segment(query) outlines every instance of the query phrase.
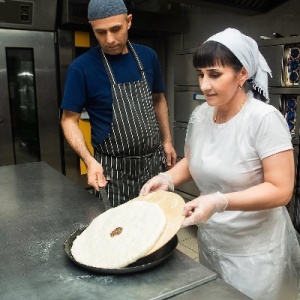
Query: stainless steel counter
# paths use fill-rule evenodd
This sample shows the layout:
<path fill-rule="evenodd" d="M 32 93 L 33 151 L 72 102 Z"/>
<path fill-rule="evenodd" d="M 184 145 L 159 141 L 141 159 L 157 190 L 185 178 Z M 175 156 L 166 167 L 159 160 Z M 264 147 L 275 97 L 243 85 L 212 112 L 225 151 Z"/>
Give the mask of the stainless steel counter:
<path fill-rule="evenodd" d="M 213 280 L 195 288 L 185 292 L 178 294 L 171 298 L 174 300 L 197 300 L 201 299 L 206 300 L 247 300 L 251 299 L 240 292 L 219 278 L 215 279 L 217 280 Z"/>
<path fill-rule="evenodd" d="M 89 224 L 94 218 L 104 211 L 104 207 L 98 199 L 44 163 L 39 163 L 0 167 L 0 187 L 1 195 L 0 222 L 1 226 L 0 237 L 0 299 L 7 299 L 142 299 L 164 299 L 182 293 L 190 298 L 189 291 L 197 287 L 205 286 L 210 282 L 218 283 L 216 274 L 196 262 L 177 250 L 171 257 L 161 264 L 143 272 L 120 275 L 107 275 L 93 273 L 77 266 L 68 258 L 63 249 L 63 243 L 70 233 L 82 226 Z M 229 293 L 229 298 L 221 299 L 249 299 L 240 294 L 240 298 L 232 298 Z M 232 287 L 233 295 L 237 294 Z M 217 290 L 216 286 L 211 288 Z"/>

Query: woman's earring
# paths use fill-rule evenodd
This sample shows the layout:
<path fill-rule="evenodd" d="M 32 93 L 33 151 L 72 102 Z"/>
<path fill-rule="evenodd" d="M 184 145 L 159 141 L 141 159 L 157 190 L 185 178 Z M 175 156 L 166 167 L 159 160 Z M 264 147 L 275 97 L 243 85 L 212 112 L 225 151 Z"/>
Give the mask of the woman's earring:
<path fill-rule="evenodd" d="M 238 85 L 238 88 L 241 89 L 242 89 L 242 85 Z"/>

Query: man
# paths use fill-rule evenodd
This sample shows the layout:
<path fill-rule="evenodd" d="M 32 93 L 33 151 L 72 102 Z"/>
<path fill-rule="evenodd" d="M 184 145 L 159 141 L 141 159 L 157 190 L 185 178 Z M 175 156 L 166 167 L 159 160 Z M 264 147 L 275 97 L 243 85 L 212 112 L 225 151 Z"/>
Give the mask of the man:
<path fill-rule="evenodd" d="M 99 187 L 107 186 L 108 196 L 113 207 L 121 204 L 139 195 L 140 189 L 147 180 L 163 170 L 165 164 L 170 168 L 176 163 L 176 153 L 173 147 L 169 125 L 167 104 L 164 94 L 164 87 L 159 63 L 156 53 L 149 48 L 141 45 L 131 44 L 128 40 L 128 32 L 132 22 L 132 15 L 127 13 L 126 6 L 122 0 L 91 0 L 88 7 L 88 18 L 100 46 L 91 49 L 73 61 L 69 68 L 66 80 L 64 98 L 61 106 L 63 113 L 61 122 L 65 137 L 71 146 L 83 160 L 87 167 L 88 184 L 92 186 L 99 192 Z M 92 142 L 95 152 L 95 158 L 89 152 L 78 124 L 81 113 L 85 107 L 89 115 L 92 135 Z"/>

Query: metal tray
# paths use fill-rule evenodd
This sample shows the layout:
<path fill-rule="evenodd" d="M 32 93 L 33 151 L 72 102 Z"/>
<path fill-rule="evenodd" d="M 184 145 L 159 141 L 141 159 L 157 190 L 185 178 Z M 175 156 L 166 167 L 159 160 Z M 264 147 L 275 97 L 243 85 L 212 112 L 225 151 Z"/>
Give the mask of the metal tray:
<path fill-rule="evenodd" d="M 113 269 L 99 268 L 86 265 L 79 262 L 72 256 L 71 250 L 73 243 L 77 236 L 81 234 L 86 228 L 86 226 L 75 231 L 65 240 L 64 245 L 64 250 L 68 257 L 76 264 L 85 269 L 95 272 L 99 273 L 114 274 L 121 274 L 139 272 L 152 268 L 160 264 L 170 257 L 176 248 L 178 244 L 178 239 L 177 234 L 167 243 L 159 249 L 151 254 L 140 259 L 124 268 Z"/>

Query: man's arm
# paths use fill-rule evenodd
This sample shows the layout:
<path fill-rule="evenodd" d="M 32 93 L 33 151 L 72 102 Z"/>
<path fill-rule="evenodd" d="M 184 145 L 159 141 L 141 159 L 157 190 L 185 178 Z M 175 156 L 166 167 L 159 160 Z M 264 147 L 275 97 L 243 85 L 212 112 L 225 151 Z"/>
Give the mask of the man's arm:
<path fill-rule="evenodd" d="M 176 159 L 177 157 L 176 152 L 173 146 L 171 133 L 170 130 L 168 111 L 167 102 L 165 97 L 163 93 L 155 93 L 157 94 L 153 94 L 153 98 L 154 108 L 157 118 L 160 130 L 162 141 L 163 148 L 167 159 L 167 167 L 169 168 L 173 167 L 176 163 Z"/>
<path fill-rule="evenodd" d="M 88 172 L 87 174 L 88 180 L 88 184 L 92 186 L 97 190 L 99 190 L 99 186 L 106 186 L 106 180 L 103 174 L 103 169 L 101 165 L 96 160 L 89 151 L 87 146 L 83 135 L 81 129 L 80 131 L 79 124 L 80 114 L 75 112 L 64 110 L 62 115 L 61 124 L 65 137 L 67 141 L 74 150 L 80 157 L 83 160 L 87 167 Z"/>

